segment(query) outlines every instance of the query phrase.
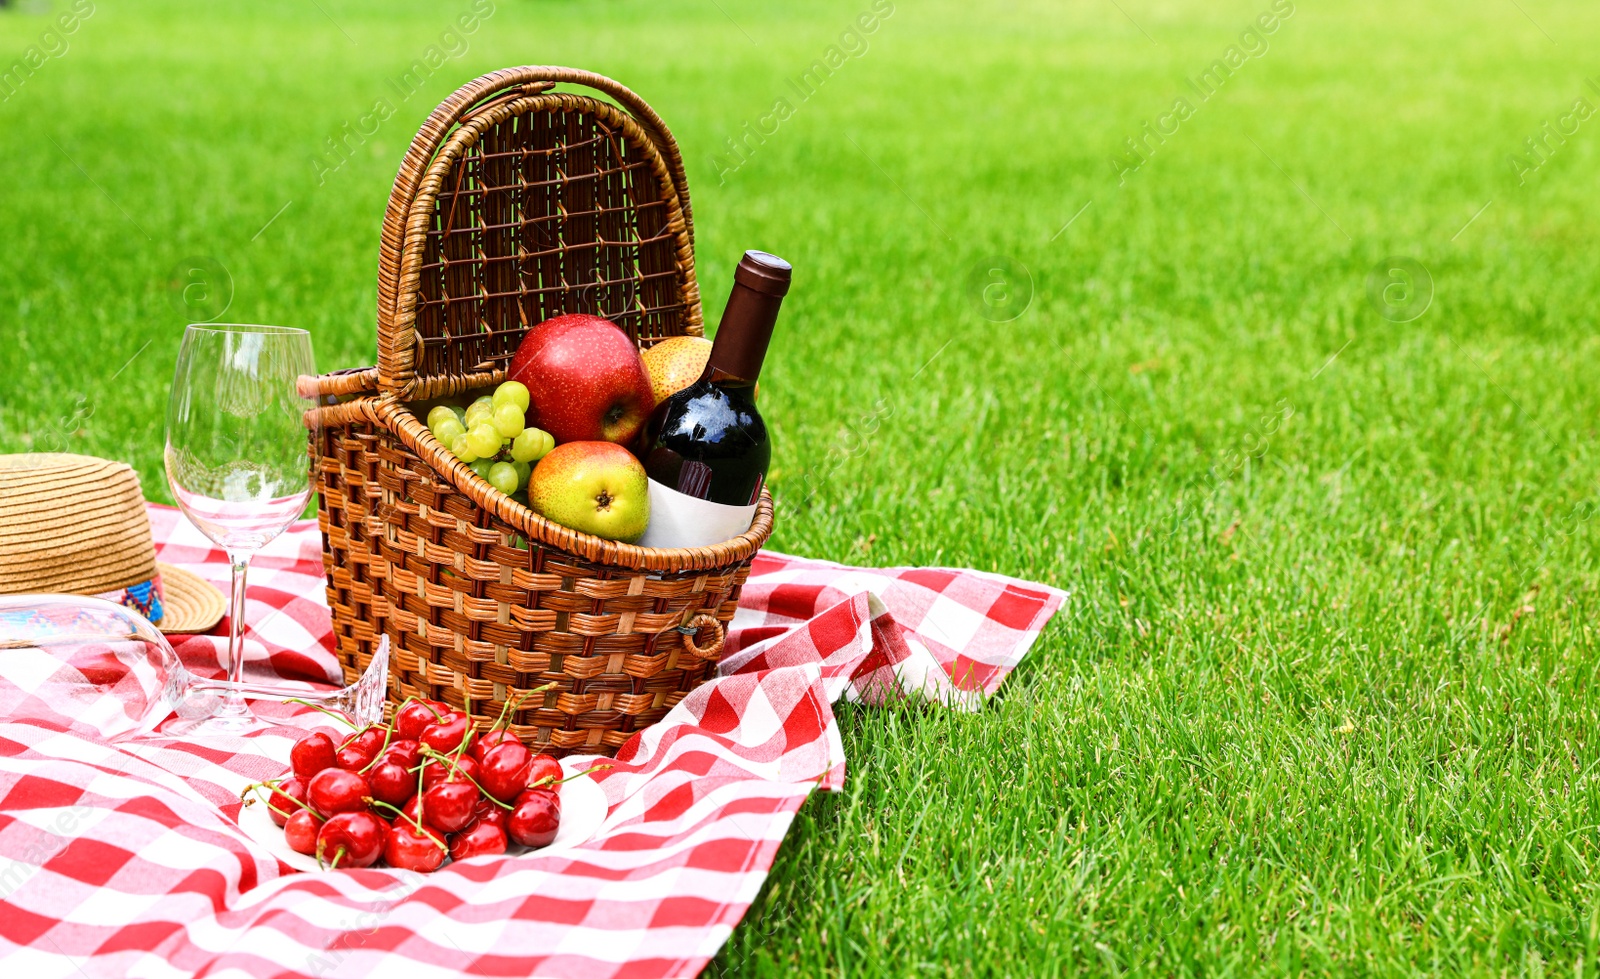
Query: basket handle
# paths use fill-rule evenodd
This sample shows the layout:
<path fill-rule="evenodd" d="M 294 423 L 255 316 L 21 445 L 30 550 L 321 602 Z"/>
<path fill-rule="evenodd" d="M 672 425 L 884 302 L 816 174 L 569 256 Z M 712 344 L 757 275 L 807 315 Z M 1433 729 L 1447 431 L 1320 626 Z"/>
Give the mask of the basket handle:
<path fill-rule="evenodd" d="M 726 639 L 726 632 L 721 622 L 707 612 L 696 615 L 686 624 L 678 627 L 678 631 L 682 634 L 684 647 L 692 654 L 702 659 L 716 659 L 724 647 Z M 706 629 L 712 630 L 712 639 L 702 647 L 697 640 L 699 633 Z"/>
<path fill-rule="evenodd" d="M 558 66 L 524 66 L 493 71 L 463 86 L 441 103 L 423 123 L 400 164 L 382 224 L 377 295 L 378 337 L 390 336 L 399 312 L 401 253 L 411 206 L 429 165 L 456 125 L 469 115 L 508 97 L 542 93 L 561 83 L 580 85 L 608 95 L 635 118 L 653 141 L 667 166 L 682 212 L 692 250 L 694 232 L 686 174 L 680 150 L 663 121 L 640 97 L 618 82 L 593 72 Z M 380 366 L 388 359 L 379 351 Z"/>

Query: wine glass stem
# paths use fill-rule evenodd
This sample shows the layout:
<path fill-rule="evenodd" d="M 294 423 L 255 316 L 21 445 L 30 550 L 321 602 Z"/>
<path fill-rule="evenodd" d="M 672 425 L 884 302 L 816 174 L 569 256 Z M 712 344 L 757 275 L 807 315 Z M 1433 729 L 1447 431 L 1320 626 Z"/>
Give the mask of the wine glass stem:
<path fill-rule="evenodd" d="M 244 657 L 243 636 L 246 603 L 245 598 L 248 567 L 251 556 L 249 551 L 230 551 L 229 556 L 232 570 L 231 585 L 228 678 L 230 689 L 226 692 L 220 714 L 241 714 L 248 711 L 243 691 L 237 686 L 242 682 L 242 669 Z"/>

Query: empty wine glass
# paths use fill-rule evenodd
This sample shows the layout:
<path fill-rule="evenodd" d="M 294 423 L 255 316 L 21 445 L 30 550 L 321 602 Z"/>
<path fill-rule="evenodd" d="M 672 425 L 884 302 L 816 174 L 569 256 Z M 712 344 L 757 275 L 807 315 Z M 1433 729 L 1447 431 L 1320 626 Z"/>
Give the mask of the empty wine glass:
<path fill-rule="evenodd" d="M 232 570 L 227 688 L 210 717 L 184 722 L 184 733 L 199 735 L 236 735 L 262 727 L 245 702 L 245 696 L 296 696 L 269 692 L 275 688 L 242 684 L 246 578 L 251 557 L 302 513 L 313 491 L 309 445 L 317 443 L 315 401 L 300 394 L 297 379 L 315 374 L 310 334 L 300 329 L 259 325 L 197 324 L 187 327 L 177 361 L 166 422 L 165 469 L 174 497 L 189 520 L 228 554 Z"/>

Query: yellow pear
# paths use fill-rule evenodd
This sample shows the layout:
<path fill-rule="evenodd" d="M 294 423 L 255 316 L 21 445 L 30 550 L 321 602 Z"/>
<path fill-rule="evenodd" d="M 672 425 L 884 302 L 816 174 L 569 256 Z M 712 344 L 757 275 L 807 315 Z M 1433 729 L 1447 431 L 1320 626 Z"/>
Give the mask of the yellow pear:
<path fill-rule="evenodd" d="M 643 359 L 657 405 L 691 384 L 700 377 L 706 365 L 712 345 L 711 341 L 702 337 L 676 336 L 659 342 L 643 352 Z"/>
<path fill-rule="evenodd" d="M 643 359 L 657 405 L 696 381 L 704 371 L 713 343 L 704 337 L 678 336 L 660 341 L 643 352 Z M 751 392 L 752 401 L 759 396 L 759 383 Z"/>

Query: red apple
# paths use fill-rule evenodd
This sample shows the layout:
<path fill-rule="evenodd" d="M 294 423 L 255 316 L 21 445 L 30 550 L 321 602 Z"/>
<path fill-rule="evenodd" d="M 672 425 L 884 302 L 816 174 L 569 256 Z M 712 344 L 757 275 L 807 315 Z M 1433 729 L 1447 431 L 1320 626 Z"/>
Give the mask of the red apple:
<path fill-rule="evenodd" d="M 650 378 L 638 349 L 625 332 L 609 321 L 589 314 L 567 314 L 544 321 L 529 331 L 513 356 L 508 378 L 524 384 L 529 390 L 528 424 L 548 432 L 559 443 L 594 440 L 629 445 L 642 429 L 655 405 Z"/>

